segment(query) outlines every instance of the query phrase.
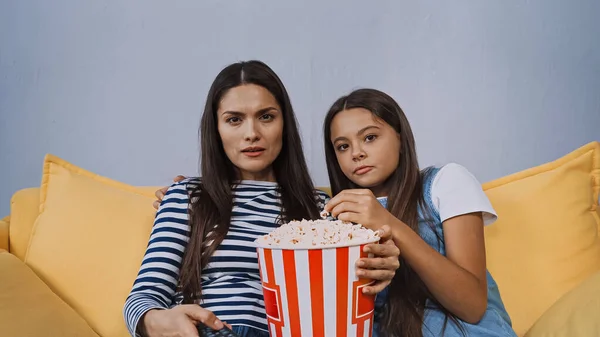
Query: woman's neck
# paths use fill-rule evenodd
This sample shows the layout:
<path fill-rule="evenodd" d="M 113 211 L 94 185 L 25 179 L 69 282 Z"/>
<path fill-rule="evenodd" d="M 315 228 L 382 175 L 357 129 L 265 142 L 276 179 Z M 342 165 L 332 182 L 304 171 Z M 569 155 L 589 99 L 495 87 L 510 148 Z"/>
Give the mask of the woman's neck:
<path fill-rule="evenodd" d="M 272 168 L 257 172 L 242 172 L 238 170 L 238 180 L 245 181 L 252 181 L 273 182 L 277 182 L 274 171 Z"/>

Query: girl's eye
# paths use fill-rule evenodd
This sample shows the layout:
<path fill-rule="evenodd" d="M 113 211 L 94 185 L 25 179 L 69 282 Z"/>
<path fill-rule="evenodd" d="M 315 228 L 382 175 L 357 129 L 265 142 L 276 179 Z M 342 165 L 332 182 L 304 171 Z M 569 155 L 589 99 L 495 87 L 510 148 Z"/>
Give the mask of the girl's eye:
<path fill-rule="evenodd" d="M 348 145 L 346 144 L 342 144 L 340 145 L 339 145 L 335 148 L 339 151 L 343 151 L 347 149 L 348 147 Z"/>
<path fill-rule="evenodd" d="M 365 137 L 365 141 L 369 142 L 374 140 L 378 137 L 375 135 L 368 135 Z"/>
<path fill-rule="evenodd" d="M 274 116 L 271 114 L 265 114 L 261 116 L 260 115 L 260 119 L 264 121 L 270 121 L 274 119 Z"/>
<path fill-rule="evenodd" d="M 237 117 L 233 116 L 235 117 L 231 117 L 227 119 L 226 118 L 226 122 L 230 124 L 236 124 L 242 121 L 241 120 L 239 117 Z"/>

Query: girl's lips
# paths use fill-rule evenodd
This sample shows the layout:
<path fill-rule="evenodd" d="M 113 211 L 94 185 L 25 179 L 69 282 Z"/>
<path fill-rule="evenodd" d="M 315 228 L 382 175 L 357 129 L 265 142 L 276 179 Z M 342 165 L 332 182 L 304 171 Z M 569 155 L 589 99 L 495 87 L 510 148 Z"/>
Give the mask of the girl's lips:
<path fill-rule="evenodd" d="M 359 175 L 363 175 L 371 171 L 374 168 L 371 166 L 362 166 L 355 169 L 354 174 Z"/>

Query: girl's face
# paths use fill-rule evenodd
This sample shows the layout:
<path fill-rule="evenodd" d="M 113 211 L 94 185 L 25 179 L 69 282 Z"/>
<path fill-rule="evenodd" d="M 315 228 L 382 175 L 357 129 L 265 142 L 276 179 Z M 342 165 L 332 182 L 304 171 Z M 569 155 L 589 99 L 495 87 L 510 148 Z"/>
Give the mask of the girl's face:
<path fill-rule="evenodd" d="M 236 168 L 241 179 L 268 181 L 276 181 L 272 165 L 282 149 L 283 129 L 283 116 L 281 109 L 274 96 L 266 89 L 253 83 L 232 88 L 223 95 L 217 111 L 218 129 L 226 155 Z"/>
<path fill-rule="evenodd" d="M 387 196 L 388 192 L 385 183 L 397 168 L 399 163 L 400 149 L 400 137 L 393 128 L 368 110 L 361 108 L 344 110 L 336 114 L 332 121 L 331 128 L 331 141 L 335 150 L 337 160 L 344 175 L 355 184 L 363 188 L 370 188 L 377 197 Z"/>

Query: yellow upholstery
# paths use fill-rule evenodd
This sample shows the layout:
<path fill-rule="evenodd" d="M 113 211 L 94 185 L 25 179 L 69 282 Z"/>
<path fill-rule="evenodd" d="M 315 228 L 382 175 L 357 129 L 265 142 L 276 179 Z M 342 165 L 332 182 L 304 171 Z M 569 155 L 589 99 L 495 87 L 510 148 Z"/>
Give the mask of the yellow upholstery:
<path fill-rule="evenodd" d="M 135 278 L 148 240 L 155 213 L 152 203 L 155 198 L 152 193 L 99 176 L 50 155 L 45 159 L 40 199 L 40 214 L 33 227 L 25 262 L 67 303 L 71 306 L 102 336 L 127 336 L 122 315 L 123 304 Z"/>
<path fill-rule="evenodd" d="M 600 272 L 597 272 L 559 300 L 548 310 L 544 314 L 527 333 L 525 337 L 561 337 L 584 336 L 600 336 Z"/>
<path fill-rule="evenodd" d="M 68 337 L 98 337 L 82 317 L 55 294 L 50 289 L 36 274 L 14 255 L 0 251 L 0 336 L 13 337 L 53 336 Z"/>
<path fill-rule="evenodd" d="M 331 196 L 332 191 L 331 193 L 331 188 L 329 187 L 319 187 L 317 188 L 323 191 L 328 194 L 331 198 L 332 194 Z"/>
<path fill-rule="evenodd" d="M 9 250 L 9 217 L 5 217 L 4 219 L 0 220 L 0 250 Z"/>
<path fill-rule="evenodd" d="M 101 337 L 127 336 L 122 316 L 122 307 L 136 274 L 147 243 L 155 211 L 152 207 L 156 187 L 133 187 L 96 175 L 50 155 L 45 162 L 41 188 L 24 189 L 15 193 L 11 201 L 11 215 L 0 223 L 0 336 L 8 328 L 9 336 L 96 336 L 92 330 Z M 600 187 L 600 144 L 594 141 L 559 160 L 484 184 L 484 188 L 500 217 L 496 223 L 486 228 L 486 238 L 488 267 L 498 282 L 504 300 L 517 332 L 521 336 L 534 325 L 526 337 L 561 336 L 588 336 L 582 332 L 597 331 L 594 323 L 600 315 L 596 300 L 600 281 L 599 221 L 597 200 Z M 32 302 L 38 306 L 31 306 L 32 314 L 25 315 L 23 311 Z M 10 254 L 1 252 L 9 247 Z M 552 331 L 567 333 L 553 335 Z"/>
<path fill-rule="evenodd" d="M 519 335 L 523 335 L 555 301 L 600 269 L 600 240 L 598 236 L 600 225 L 598 213 L 598 198 L 600 187 L 600 143 L 593 142 L 555 161 L 487 183 L 483 187 L 499 216 L 499 220 L 493 225 L 486 228 L 487 263 L 490 271 L 498 283 L 504 302 L 513 321 L 513 327 Z"/>
<path fill-rule="evenodd" d="M 36 219 L 39 213 L 39 188 L 26 188 L 16 192 L 11 199 L 10 236 L 10 252 L 22 260 L 24 260 L 27 248 L 30 238 L 31 230 Z"/>

